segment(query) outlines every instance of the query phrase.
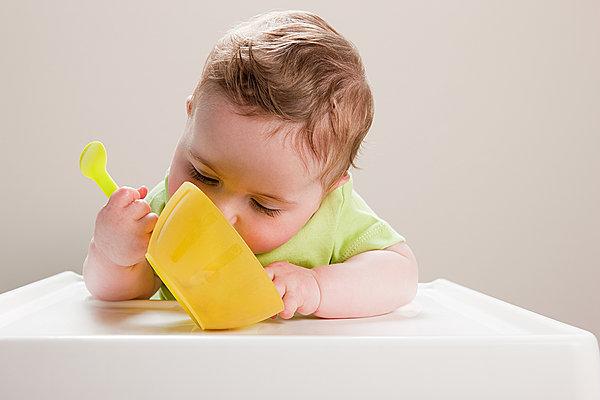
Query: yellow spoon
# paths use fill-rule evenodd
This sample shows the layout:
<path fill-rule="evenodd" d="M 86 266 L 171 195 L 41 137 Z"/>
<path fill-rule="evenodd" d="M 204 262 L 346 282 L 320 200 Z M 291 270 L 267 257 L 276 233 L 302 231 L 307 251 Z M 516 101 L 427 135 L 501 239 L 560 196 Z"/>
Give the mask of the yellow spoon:
<path fill-rule="evenodd" d="M 102 190 L 108 198 L 118 187 L 118 186 L 106 170 L 107 159 L 106 150 L 103 144 L 98 141 L 92 141 L 86 145 L 81 153 L 79 163 L 80 169 L 83 175 L 96 182 Z"/>

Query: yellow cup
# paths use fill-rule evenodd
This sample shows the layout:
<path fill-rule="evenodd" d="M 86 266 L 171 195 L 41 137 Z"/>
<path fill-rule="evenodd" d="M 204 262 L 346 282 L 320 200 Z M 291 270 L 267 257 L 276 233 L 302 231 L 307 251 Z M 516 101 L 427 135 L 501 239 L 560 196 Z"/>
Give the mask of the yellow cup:
<path fill-rule="evenodd" d="M 203 329 L 226 329 L 247 326 L 273 316 L 283 310 L 283 301 L 263 267 L 247 245 L 214 204 L 203 192 L 190 182 L 185 182 L 168 201 L 160 215 L 151 237 L 146 257 L 163 282 L 194 321 Z"/>

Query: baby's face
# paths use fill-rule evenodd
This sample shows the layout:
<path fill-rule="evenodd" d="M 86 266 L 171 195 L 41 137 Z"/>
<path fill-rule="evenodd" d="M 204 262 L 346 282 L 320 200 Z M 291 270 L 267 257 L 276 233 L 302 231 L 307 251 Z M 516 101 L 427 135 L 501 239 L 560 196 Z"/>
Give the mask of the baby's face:
<path fill-rule="evenodd" d="M 184 132 L 177 146 L 170 168 L 167 191 L 171 197 L 184 181 L 190 181 L 202 190 L 216 205 L 246 242 L 255 254 L 265 253 L 288 241 L 308 220 L 319 207 L 324 193 L 317 178 L 318 168 L 314 166 L 305 166 L 289 140 L 284 140 L 282 134 L 276 134 L 268 140 L 264 134 L 275 126 L 272 118 L 247 117 L 236 114 L 233 107 L 224 97 L 216 94 L 202 97 L 193 112 L 188 99 L 187 105 L 189 118 Z"/>

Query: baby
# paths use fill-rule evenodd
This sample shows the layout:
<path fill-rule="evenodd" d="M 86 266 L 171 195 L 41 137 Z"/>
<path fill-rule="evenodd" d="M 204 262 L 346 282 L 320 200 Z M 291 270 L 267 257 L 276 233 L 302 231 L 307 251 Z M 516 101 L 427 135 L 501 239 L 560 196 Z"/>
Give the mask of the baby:
<path fill-rule="evenodd" d="M 360 57 L 355 47 L 318 16 L 308 12 L 288 11 L 263 14 L 235 27 L 219 40 L 209 55 L 195 90 L 186 100 L 187 122 L 165 177 L 154 189 L 120 187 L 97 214 L 94 232 L 83 268 L 83 275 L 87 288 L 97 299 L 110 300 L 147 299 L 157 294 L 161 299 L 174 299 L 145 259 L 148 242 L 158 217 L 169 197 L 187 180 L 196 185 L 215 203 L 260 261 L 282 297 L 285 307 L 279 316 L 287 320 L 297 313 L 327 318 L 365 317 L 387 313 L 411 301 L 417 292 L 417 263 L 404 238 L 374 213 L 353 189 L 349 170 L 373 119 L 373 101 Z"/>

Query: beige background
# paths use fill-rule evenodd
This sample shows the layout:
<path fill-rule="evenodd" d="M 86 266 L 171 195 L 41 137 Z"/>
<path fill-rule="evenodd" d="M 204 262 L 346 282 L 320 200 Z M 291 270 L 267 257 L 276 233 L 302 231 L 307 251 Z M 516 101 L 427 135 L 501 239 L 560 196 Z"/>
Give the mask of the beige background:
<path fill-rule="evenodd" d="M 14 0 L 0 4 L 0 163 L 2 178 L 0 293 L 67 269 L 80 272 L 96 213 L 103 203 L 103 194 L 78 172 L 78 155 L 84 144 L 93 139 L 103 140 L 109 150 L 109 169 L 119 184 L 152 186 L 162 177 L 185 122 L 184 100 L 192 90 L 211 45 L 231 24 L 269 9 L 300 8 L 318 12 L 360 48 L 376 100 L 375 120 L 359 164 L 364 168 L 354 172 L 357 189 L 374 209 L 407 237 L 420 262 L 421 282 L 443 277 L 535 311 L 599 334 L 600 196 L 598 177 L 600 166 L 600 1 L 423 1 L 399 2 L 391 8 L 376 3 L 259 1 L 210 5 L 200 1 L 178 2 L 36 2 Z"/>

